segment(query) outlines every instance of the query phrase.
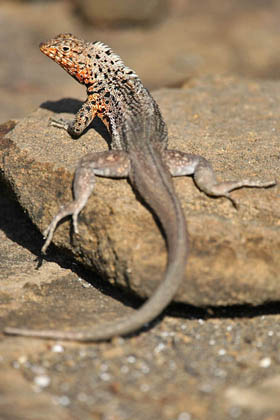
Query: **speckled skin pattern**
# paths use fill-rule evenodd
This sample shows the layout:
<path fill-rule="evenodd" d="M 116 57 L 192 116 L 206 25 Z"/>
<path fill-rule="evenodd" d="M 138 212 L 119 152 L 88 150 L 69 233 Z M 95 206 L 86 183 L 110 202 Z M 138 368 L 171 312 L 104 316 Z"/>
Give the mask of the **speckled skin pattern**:
<path fill-rule="evenodd" d="M 85 331 L 72 331 L 36 330 L 12 328 L 6 328 L 5 333 L 63 340 L 84 341 L 98 341 L 107 340 L 115 336 L 124 335 L 134 332 L 158 316 L 172 300 L 184 278 L 188 252 L 188 240 L 185 219 L 170 176 L 193 175 L 196 186 L 208 195 L 229 198 L 235 206 L 234 201 L 229 194 L 232 190 L 246 186 L 255 187 L 266 187 L 274 185 L 274 181 L 267 182 L 244 180 L 218 183 L 210 163 L 200 156 L 167 149 L 167 127 L 163 120 L 158 106 L 135 72 L 126 66 L 119 57 L 107 46 L 100 42 L 88 42 L 81 40 L 70 34 L 61 34 L 51 40 L 40 44 L 40 50 L 55 61 L 80 83 L 86 86 L 87 99 L 72 122 L 61 120 L 53 120 L 51 124 L 64 129 L 73 137 L 79 137 L 97 115 L 102 120 L 112 137 L 111 151 L 87 154 L 79 163 L 75 173 L 74 184 L 74 200 L 61 208 L 44 233 L 46 240 L 41 251 L 45 252 L 52 239 L 57 224 L 65 217 L 71 215 L 73 220 L 74 232 L 78 233 L 78 215 L 85 206 L 95 184 L 95 175 L 108 177 L 129 178 L 131 185 L 140 195 L 157 217 L 165 233 L 168 255 L 167 264 L 163 280 L 148 301 L 128 318 L 118 320 L 108 324 L 92 327 Z"/>

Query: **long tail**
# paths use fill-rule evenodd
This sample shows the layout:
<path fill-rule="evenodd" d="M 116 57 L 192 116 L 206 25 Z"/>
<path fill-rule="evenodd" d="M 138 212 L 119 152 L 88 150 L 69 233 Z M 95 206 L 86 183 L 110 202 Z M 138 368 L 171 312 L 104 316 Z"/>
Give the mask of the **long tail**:
<path fill-rule="evenodd" d="M 153 145 L 144 145 L 145 151 L 131 151 L 131 163 L 132 167 L 130 179 L 133 186 L 151 208 L 159 220 L 165 233 L 168 252 L 167 264 L 163 280 L 154 293 L 139 310 L 135 311 L 130 317 L 120 319 L 111 323 L 99 325 L 86 331 L 73 331 L 37 330 L 14 328 L 7 328 L 3 331 L 7 334 L 64 340 L 88 342 L 93 341 L 103 341 L 116 336 L 126 335 L 137 330 L 158 316 L 172 300 L 184 278 L 188 249 L 188 243 L 185 219 L 178 199 L 175 193 L 172 181 L 167 169 L 162 161 L 160 153 L 156 149 L 149 150 Z"/>

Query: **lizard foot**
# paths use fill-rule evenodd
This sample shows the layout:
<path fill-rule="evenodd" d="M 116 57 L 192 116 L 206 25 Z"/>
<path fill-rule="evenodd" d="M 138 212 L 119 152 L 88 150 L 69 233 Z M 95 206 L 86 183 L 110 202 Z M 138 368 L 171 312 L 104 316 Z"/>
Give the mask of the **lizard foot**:
<path fill-rule="evenodd" d="M 76 202 L 74 201 L 66 205 L 61 207 L 59 212 L 57 214 L 52 220 L 48 227 L 47 227 L 43 233 L 44 238 L 45 242 L 41 250 L 42 253 L 45 254 L 48 247 L 52 240 L 54 233 L 59 222 L 63 219 L 68 216 L 72 216 L 73 221 L 73 225 L 75 234 L 79 234 L 78 227 L 78 215 L 81 209 L 76 207 Z"/>
<path fill-rule="evenodd" d="M 50 118 L 49 123 L 50 126 L 52 126 L 63 129 L 67 131 L 70 124 L 70 122 L 61 118 L 60 119 Z"/>
<path fill-rule="evenodd" d="M 267 188 L 276 185 L 276 180 L 269 181 L 251 180 L 245 179 L 238 181 L 231 181 L 218 183 L 213 185 L 205 191 L 208 195 L 218 197 L 224 197 L 230 200 L 235 208 L 238 209 L 238 203 L 231 197 L 229 193 L 234 190 L 239 189 L 244 187 L 259 188 Z"/>

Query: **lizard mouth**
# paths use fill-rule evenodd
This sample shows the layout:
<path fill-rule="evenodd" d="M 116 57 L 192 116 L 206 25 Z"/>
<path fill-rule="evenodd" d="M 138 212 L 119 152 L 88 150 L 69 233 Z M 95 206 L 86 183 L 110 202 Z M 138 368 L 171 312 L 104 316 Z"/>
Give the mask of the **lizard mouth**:
<path fill-rule="evenodd" d="M 49 49 L 46 43 L 42 42 L 39 44 L 39 47 L 40 51 L 44 53 L 44 54 L 48 54 L 46 53 L 50 50 Z"/>
<path fill-rule="evenodd" d="M 54 60 L 56 60 L 57 54 L 57 49 L 50 47 L 46 44 L 42 42 L 39 45 L 40 51 L 46 55 L 47 56 Z"/>

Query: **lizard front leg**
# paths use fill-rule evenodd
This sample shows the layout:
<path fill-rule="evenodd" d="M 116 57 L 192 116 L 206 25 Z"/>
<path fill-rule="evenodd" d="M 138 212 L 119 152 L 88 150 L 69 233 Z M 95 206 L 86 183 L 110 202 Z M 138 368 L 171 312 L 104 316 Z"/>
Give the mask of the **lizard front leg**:
<path fill-rule="evenodd" d="M 76 114 L 72 121 L 66 120 L 62 118 L 58 119 L 50 119 L 50 125 L 56 127 L 61 128 L 67 131 L 71 136 L 75 138 L 79 137 L 90 124 L 93 120 L 97 113 L 99 106 L 98 102 L 99 96 L 95 94 L 91 94 L 88 98 L 83 104 L 79 111 Z"/>
<path fill-rule="evenodd" d="M 211 163 L 201 156 L 186 153 L 174 150 L 163 150 L 162 156 L 172 176 L 176 176 L 193 175 L 194 181 L 198 188 L 209 196 L 220 197 L 226 197 L 232 202 L 235 207 L 237 207 L 236 203 L 230 195 L 230 191 L 244 187 L 266 188 L 276 184 L 276 180 L 267 181 L 244 179 L 234 181 L 218 182 Z"/>
<path fill-rule="evenodd" d="M 53 237 L 56 228 L 59 222 L 67 216 L 71 215 L 73 220 L 74 233 L 78 233 L 78 215 L 85 206 L 89 197 L 93 190 L 95 182 L 95 175 L 114 178 L 122 178 L 127 177 L 130 169 L 130 161 L 126 152 L 117 150 L 119 151 L 108 151 L 96 153 L 91 153 L 82 158 L 75 172 L 73 187 L 74 199 L 72 202 L 62 206 L 56 216 L 52 220 L 50 224 L 44 232 L 45 242 L 42 248 L 42 252 L 45 253 Z"/>

